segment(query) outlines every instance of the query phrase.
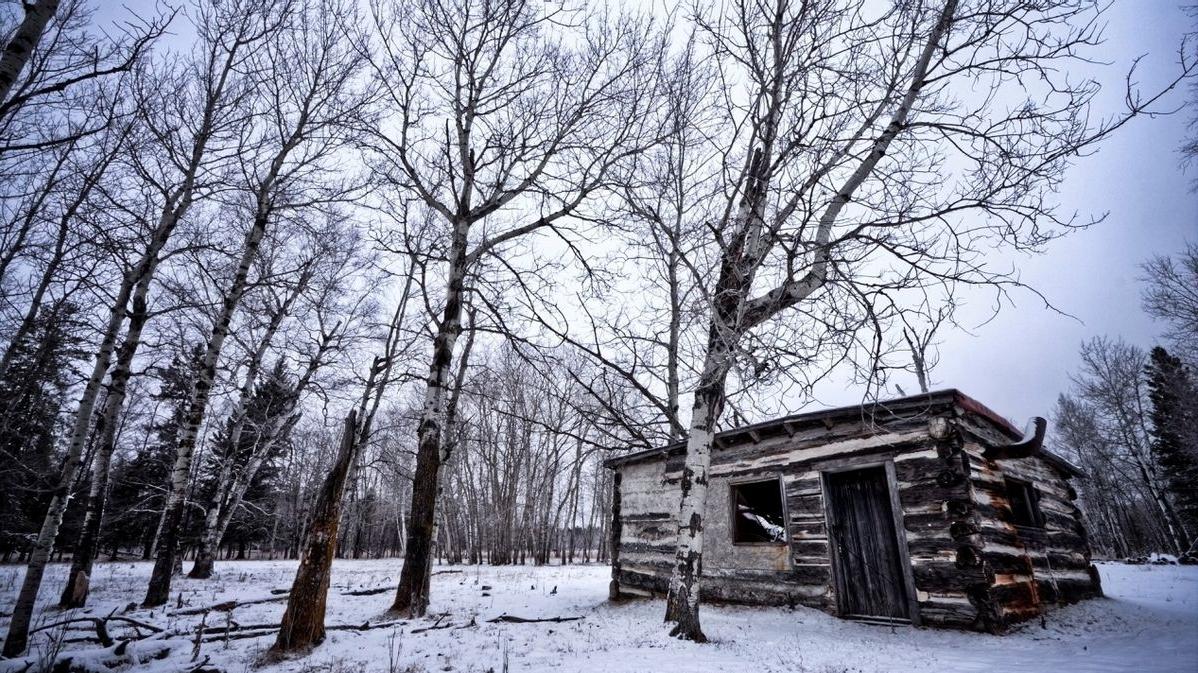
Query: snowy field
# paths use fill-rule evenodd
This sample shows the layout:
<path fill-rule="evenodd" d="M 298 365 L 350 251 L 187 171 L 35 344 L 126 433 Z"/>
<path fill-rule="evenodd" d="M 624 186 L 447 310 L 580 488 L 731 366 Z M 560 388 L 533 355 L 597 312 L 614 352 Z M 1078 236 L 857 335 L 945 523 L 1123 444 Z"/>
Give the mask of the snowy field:
<path fill-rule="evenodd" d="M 1108 564 L 1100 566 L 1108 597 L 1051 613 L 1044 628 L 1036 621 L 1005 637 L 926 629 L 878 627 L 842 621 L 815 610 L 705 606 L 702 620 L 712 644 L 698 645 L 670 640 L 661 623 L 662 605 L 659 601 L 606 602 L 609 569 L 605 566 L 535 567 L 439 567 L 433 582 L 432 617 L 365 631 L 332 631 L 323 645 L 306 657 L 262 666 L 259 658 L 273 640 L 272 636 L 223 641 L 225 625 L 277 624 L 285 604 L 275 601 L 237 607 L 227 623 L 225 613 L 209 613 L 199 658 L 233 673 L 253 671 L 310 673 L 479 671 L 529 671 L 810 672 L 819 673 L 1035 671 L 1053 672 L 1198 671 L 1198 567 L 1131 566 Z M 183 611 L 234 600 L 271 599 L 271 591 L 290 586 L 295 562 L 218 562 L 218 577 L 207 581 L 176 579 L 173 596 L 182 593 Z M 351 597 L 344 592 L 395 585 L 399 560 L 339 561 L 335 563 L 327 624 L 348 626 L 385 621 L 392 591 Z M 74 612 L 40 611 L 36 624 L 119 612 L 144 595 L 149 563 L 98 564 L 90 609 Z M 123 669 L 160 672 L 190 670 L 195 638 L 169 632 L 194 634 L 200 615 L 180 613 L 174 600 L 167 610 L 132 609 L 124 615 L 168 629 L 169 634 L 143 646 L 146 652 L 171 646 L 168 658 Z M 0 629 L 5 630 L 23 568 L 0 567 Z M 76 632 L 53 628 L 37 634 L 34 651 L 45 654 L 53 633 L 59 641 L 95 633 L 88 625 Z M 53 604 L 64 581 L 66 566 L 52 566 L 42 590 L 43 600 Z M 526 618 L 582 617 L 562 623 L 493 623 L 486 621 L 505 614 Z M 0 671 L 21 670 L 26 662 L 0 662 Z M 99 646 L 60 643 L 61 651 Z M 113 624 L 113 637 L 127 631 Z"/>

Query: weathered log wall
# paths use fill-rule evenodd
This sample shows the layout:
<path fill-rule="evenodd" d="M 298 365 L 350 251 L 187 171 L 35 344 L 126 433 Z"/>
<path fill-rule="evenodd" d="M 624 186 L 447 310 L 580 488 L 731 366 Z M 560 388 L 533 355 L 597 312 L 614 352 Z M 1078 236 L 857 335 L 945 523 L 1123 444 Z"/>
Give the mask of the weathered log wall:
<path fill-rule="evenodd" d="M 820 471 L 855 462 L 882 463 L 890 459 L 908 463 L 919 454 L 907 455 L 913 447 L 927 446 L 926 419 L 900 419 L 882 424 L 861 420 L 802 428 L 742 445 L 717 447 L 713 455 L 704 547 L 703 596 L 710 600 L 761 604 L 804 605 L 834 612 L 835 600 L 820 477 Z M 677 482 L 683 465 L 681 454 L 664 455 L 621 465 L 621 528 L 619 567 L 612 570 L 622 595 L 666 593 L 676 535 Z M 784 486 L 789 541 L 784 544 L 732 544 L 729 485 L 736 482 L 780 478 Z"/>
<path fill-rule="evenodd" d="M 666 592 L 676 543 L 677 527 L 674 511 L 678 497 L 675 490 L 664 486 L 665 460 L 652 460 L 624 465 L 619 470 L 619 490 L 617 496 L 619 504 L 619 521 L 613 528 L 613 536 L 618 538 L 618 549 L 613 546 L 613 554 L 618 560 L 613 565 L 612 596 L 641 595 L 647 592 Z"/>
<path fill-rule="evenodd" d="M 986 455 L 989 449 L 1002 446 L 1011 440 L 992 421 L 975 414 L 964 414 L 957 421 L 969 459 L 969 477 L 982 551 L 983 567 L 988 579 L 988 629 L 999 631 L 1014 623 L 1037 616 L 1055 604 L 1063 604 L 1102 595 L 1097 569 L 1091 564 L 1091 552 L 1081 514 L 1074 502 L 1077 496 L 1064 470 L 1040 455 L 1018 458 L 991 458 Z M 1043 517 L 1043 527 L 1016 526 L 1008 499 L 1007 477 L 1029 483 L 1038 495 L 1038 507 Z"/>
<path fill-rule="evenodd" d="M 1097 572 L 1091 562 L 1091 554 L 1080 511 L 1073 502 L 1077 494 L 1059 472 L 1037 455 L 1028 458 L 992 460 L 976 457 L 972 482 L 986 537 L 985 562 L 995 575 L 993 592 L 999 605 L 1004 626 L 1037 615 L 1052 604 L 1063 604 L 1101 595 L 1101 587 Z M 1038 491 L 1038 506 L 1044 520 L 1043 528 L 1015 526 L 1006 496 L 1005 477 L 1013 477 L 1029 483 Z"/>
<path fill-rule="evenodd" d="M 985 447 L 1012 441 L 1011 432 L 959 405 L 947 404 L 881 420 L 857 417 L 782 424 L 773 432 L 765 430 L 718 442 L 712 456 L 702 588 L 704 599 L 757 604 L 804 605 L 836 613 L 837 607 L 821 478 L 822 472 L 890 463 L 900 511 L 899 543 L 909 557 L 908 587 L 917 605 L 917 623 L 992 631 L 1039 613 L 1050 603 L 1074 601 L 1100 593 L 1072 490 L 1062 472 L 1041 458 L 989 459 Z M 613 568 L 613 595 L 661 595 L 667 591 L 676 535 L 677 486 L 683 455 L 674 449 L 613 465 L 620 474 L 619 553 Z M 729 484 L 757 479 L 781 478 L 784 487 L 788 540 L 786 544 L 732 544 Z M 1044 530 L 1016 529 L 1005 501 L 1004 474 L 1028 481 L 1039 489 L 1046 522 Z"/>

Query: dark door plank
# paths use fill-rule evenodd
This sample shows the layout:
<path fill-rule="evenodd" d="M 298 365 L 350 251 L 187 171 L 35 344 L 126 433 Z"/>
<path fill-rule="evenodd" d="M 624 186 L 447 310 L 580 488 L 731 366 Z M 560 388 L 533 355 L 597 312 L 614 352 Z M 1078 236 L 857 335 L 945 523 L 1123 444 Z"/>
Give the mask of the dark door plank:
<path fill-rule="evenodd" d="M 836 548 L 837 587 L 841 611 L 844 616 L 907 618 L 909 614 L 903 575 L 884 468 L 880 466 L 825 475 L 832 540 Z"/>

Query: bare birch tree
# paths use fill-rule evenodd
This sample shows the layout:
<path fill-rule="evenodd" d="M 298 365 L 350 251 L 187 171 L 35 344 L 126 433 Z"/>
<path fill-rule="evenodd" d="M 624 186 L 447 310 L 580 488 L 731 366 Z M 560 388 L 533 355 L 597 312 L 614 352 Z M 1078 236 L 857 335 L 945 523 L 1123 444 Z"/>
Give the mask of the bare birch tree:
<path fill-rule="evenodd" d="M 43 574 L 58 533 L 76 475 L 82 463 L 84 446 L 89 432 L 96 402 L 126 316 L 126 306 L 131 301 L 144 301 L 145 293 L 157 267 L 161 253 L 189 205 L 199 167 L 204 154 L 202 143 L 194 147 L 184 171 L 186 177 L 169 191 L 156 223 L 149 227 L 144 246 L 136 262 L 124 274 L 110 308 L 90 374 L 85 384 L 66 441 L 65 457 L 56 488 L 53 493 L 15 606 L 4 648 L 5 656 L 16 656 L 25 650 L 30 619 Z"/>
<path fill-rule="evenodd" d="M 651 103 L 651 73 L 661 41 L 642 23 L 626 17 L 608 17 L 519 0 L 482 4 L 420 0 L 377 4 L 372 7 L 376 36 L 372 61 L 389 113 L 375 135 L 374 166 L 387 180 L 414 195 L 433 214 L 442 230 L 445 288 L 438 314 L 424 397 L 403 572 L 393 610 L 423 616 L 429 600 L 423 589 L 431 558 L 439 467 L 447 460 L 443 421 L 464 305 L 467 276 L 483 277 L 482 262 L 532 236 L 560 237 L 569 216 L 606 185 L 625 160 L 648 146 L 644 115 Z"/>
<path fill-rule="evenodd" d="M 316 381 L 317 374 L 336 360 L 350 341 L 351 329 L 362 317 L 353 310 L 356 302 L 350 301 L 353 280 L 360 280 L 361 253 L 352 236 L 340 231 L 330 222 L 325 233 L 312 240 L 306 238 L 304 247 L 311 246 L 312 251 L 301 263 L 293 283 L 282 288 L 283 294 L 273 300 L 263 332 L 245 364 L 245 378 L 229 418 L 226 441 L 232 447 L 240 446 L 242 434 L 247 429 L 249 407 L 263 360 L 285 318 L 293 315 L 299 320 L 310 321 L 316 330 L 310 349 L 300 357 L 298 376 L 287 401 L 262 427 L 254 428 L 256 440 L 244 463 L 236 463 L 230 455 L 222 461 L 203 525 L 203 530 L 190 578 L 206 578 L 211 576 L 216 551 L 255 476 L 289 429 L 295 425 L 302 411 L 304 398 Z"/>
<path fill-rule="evenodd" d="M 1135 483 L 1153 507 L 1154 514 L 1174 553 L 1181 553 L 1189 549 L 1189 537 L 1166 490 L 1152 453 L 1152 441 L 1149 416 L 1150 404 L 1145 373 L 1148 357 L 1143 350 L 1119 340 L 1096 338 L 1083 343 L 1081 350 L 1082 368 L 1073 379 L 1077 399 L 1092 410 L 1092 417 L 1111 448 L 1103 458 L 1130 483 Z M 1098 451 L 1104 446 L 1090 446 L 1083 448 Z"/>
<path fill-rule="evenodd" d="M 1155 256 L 1142 265 L 1145 285 L 1142 295 L 1142 304 L 1148 314 L 1164 322 L 1167 326 L 1165 336 L 1174 344 L 1174 348 L 1192 363 L 1198 364 L 1198 243 L 1190 242 L 1176 257 L 1166 256 Z"/>
<path fill-rule="evenodd" d="M 0 186 L 19 176 L 30 160 L 36 162 L 45 150 L 103 131 L 108 123 L 105 117 L 89 114 L 90 104 L 97 93 L 136 69 L 174 18 L 174 11 L 142 17 L 132 14 L 100 31 L 93 31 L 94 9 L 84 0 L 41 0 L 18 5 L 24 10 L 17 25 L 9 25 L 0 17 L 0 34 L 11 36 L 0 56 L 0 158 L 6 165 L 7 172 L 0 176 Z"/>
<path fill-rule="evenodd" d="M 696 14 L 704 42 L 727 78 L 723 100 L 735 122 L 724 139 L 723 212 L 709 227 L 718 250 L 715 279 L 708 291 L 709 325 L 702 367 L 695 387 L 678 517 L 678 545 L 665 618 L 678 638 L 705 640 L 699 621 L 699 585 L 711 441 L 725 403 L 728 377 L 741 361 L 754 368 L 755 354 L 789 332 L 825 351 L 831 336 L 851 345 L 857 325 L 870 325 L 877 292 L 939 284 L 1017 285 L 1015 276 L 986 262 L 986 251 L 1008 247 L 1037 248 L 1074 224 L 1054 212 L 1050 193 L 1073 157 L 1146 110 L 1194 68 L 1183 61 L 1179 78 L 1149 97 L 1128 92 L 1128 109 L 1119 116 L 1092 123 L 1091 104 L 1098 84 L 1068 78 L 1064 64 L 1081 62 L 1100 37 L 1093 21 L 1102 7 L 1086 2 L 1027 3 L 1016 0 L 946 0 L 942 3 L 875 7 L 858 2 L 804 3 L 780 0 L 767 4 L 738 2 Z M 865 316 L 834 323 L 854 302 Z M 804 324 L 787 325 L 787 314 Z"/>
<path fill-rule="evenodd" d="M 58 8 L 59 0 L 39 0 L 23 5 L 24 15 L 18 28 L 11 36 L 0 55 L 0 103 L 5 100 L 24 67 L 41 38 L 46 26 L 54 15 Z"/>
<path fill-rule="evenodd" d="M 365 98 L 353 89 L 359 61 L 355 51 L 344 46 L 345 11 L 331 4 L 298 5 L 253 2 L 235 9 L 234 21 L 262 26 L 244 60 L 250 123 L 242 130 L 237 152 L 247 200 L 232 210 L 251 222 L 206 342 L 206 349 L 192 390 L 188 413 L 180 432 L 177 455 L 156 562 L 144 603 L 151 606 L 163 604 L 168 598 L 194 451 L 207 409 L 220 357 L 233 317 L 248 287 L 250 271 L 268 227 L 298 211 L 349 198 L 354 186 L 333 178 L 339 173 L 336 153 L 348 144 L 347 130 L 354 124 Z"/>
<path fill-rule="evenodd" d="M 719 156 L 709 139 L 723 126 L 724 117 L 710 99 L 715 83 L 714 71 L 698 57 L 692 38 L 675 57 L 665 59 L 659 73 L 662 103 L 649 120 L 659 128 L 660 142 L 637 158 L 634 167 L 610 201 L 614 204 L 601 218 L 618 237 L 614 250 L 595 261 L 587 259 L 583 287 L 569 308 L 544 313 L 535 306 L 524 307 L 555 339 L 566 342 L 603 366 L 598 379 L 583 381 L 571 366 L 559 365 L 600 404 L 610 404 L 613 385 L 634 393 L 615 416 L 636 445 L 648 447 L 676 441 L 685 435 L 685 420 L 680 413 L 682 391 L 696 375 L 690 368 L 697 327 L 703 315 L 694 308 L 701 303 L 703 284 L 700 270 L 705 223 L 711 219 Z M 564 325 L 553 324 L 560 315 Z"/>

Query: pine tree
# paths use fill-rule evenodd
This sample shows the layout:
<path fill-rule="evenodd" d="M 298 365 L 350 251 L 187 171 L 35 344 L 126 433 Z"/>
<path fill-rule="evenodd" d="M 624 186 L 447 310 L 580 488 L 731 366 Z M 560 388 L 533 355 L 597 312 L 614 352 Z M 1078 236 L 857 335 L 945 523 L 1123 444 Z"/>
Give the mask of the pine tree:
<path fill-rule="evenodd" d="M 152 420 L 148 432 L 154 439 L 131 457 L 114 467 L 108 510 L 111 514 L 105 521 L 103 539 L 111 548 L 142 547 L 142 559 L 150 559 L 174 455 L 177 435 L 184 414 L 190 388 L 200 353 L 199 347 L 195 346 L 188 352 L 177 353 L 167 367 L 158 370 L 159 389 L 153 396 L 156 402 L 167 410 L 165 415 Z"/>
<path fill-rule="evenodd" d="M 21 342 L 13 345 L 11 363 L 4 379 L 0 380 L 0 477 L 0 553 L 6 562 L 14 551 L 23 552 L 36 535 L 45 512 L 45 496 L 53 487 L 60 460 L 56 447 L 61 423 L 62 400 L 66 398 L 70 386 L 78 375 L 75 365 L 81 357 L 75 306 L 67 304 L 38 316 L 32 329 Z"/>
<path fill-rule="evenodd" d="M 1151 406 L 1150 415 L 1153 453 L 1167 490 L 1184 528 L 1192 549 L 1198 534 L 1198 427 L 1198 390 L 1189 370 L 1180 359 L 1169 354 L 1164 348 L 1157 346 L 1152 349 L 1146 370 Z"/>
<path fill-rule="evenodd" d="M 289 376 L 282 360 L 261 377 L 248 404 L 242 428 L 235 433 L 233 426 L 239 419 L 228 418 L 214 441 L 201 475 L 200 488 L 210 506 L 218 502 L 224 507 L 236 508 L 223 536 L 226 545 L 238 547 L 240 554 L 248 545 L 266 539 L 270 532 L 270 516 L 264 513 L 276 497 L 278 488 L 278 473 L 277 460 L 287 446 L 287 437 L 269 438 L 263 434 L 276 425 L 278 417 L 291 413 L 295 387 Z M 221 484 L 219 476 L 226 461 L 231 461 L 234 474 L 246 471 L 264 442 L 269 442 L 269 452 L 256 469 L 241 498 L 236 498 L 228 491 L 236 486 L 229 483 Z M 237 435 L 237 447 L 231 445 L 231 435 Z"/>

